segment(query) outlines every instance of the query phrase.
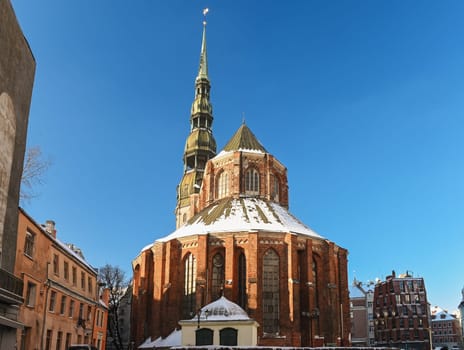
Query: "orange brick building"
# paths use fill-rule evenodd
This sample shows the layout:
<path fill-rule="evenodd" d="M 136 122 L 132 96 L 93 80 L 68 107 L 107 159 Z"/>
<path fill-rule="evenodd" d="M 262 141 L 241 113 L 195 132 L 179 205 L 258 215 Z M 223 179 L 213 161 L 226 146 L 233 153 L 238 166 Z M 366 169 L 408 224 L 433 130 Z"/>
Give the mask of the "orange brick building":
<path fill-rule="evenodd" d="M 84 258 L 80 250 L 73 246 L 67 245 L 57 239 L 54 221 L 47 221 L 46 225 L 38 225 L 21 207 L 19 211 L 17 249 L 15 269 L 15 275 L 24 281 L 24 303 L 20 306 L 19 318 L 24 325 L 24 329 L 18 333 L 18 349 L 65 350 L 71 344 L 82 343 L 96 345 L 98 350 L 104 350 L 106 345 L 107 309 L 106 305 L 108 301 L 100 298 L 101 289 L 97 281 L 97 272 Z"/>
<path fill-rule="evenodd" d="M 206 31 L 204 26 L 199 71 L 195 83 L 195 95 L 190 118 L 191 130 L 186 142 L 184 154 L 184 173 L 177 190 L 176 231 L 144 248 L 133 262 L 134 279 L 132 313 L 132 338 L 137 346 L 149 336 L 153 339 L 170 334 L 178 325 L 178 320 L 195 318 L 198 309 L 223 295 L 240 306 L 259 323 L 258 345 L 273 346 L 291 346 L 348 345 L 350 328 L 347 269 L 347 251 L 313 231 L 288 212 L 288 187 L 286 167 L 263 147 L 248 127 L 243 123 L 220 153 L 216 155 L 216 144 L 211 127 L 213 122 L 206 54 Z"/>

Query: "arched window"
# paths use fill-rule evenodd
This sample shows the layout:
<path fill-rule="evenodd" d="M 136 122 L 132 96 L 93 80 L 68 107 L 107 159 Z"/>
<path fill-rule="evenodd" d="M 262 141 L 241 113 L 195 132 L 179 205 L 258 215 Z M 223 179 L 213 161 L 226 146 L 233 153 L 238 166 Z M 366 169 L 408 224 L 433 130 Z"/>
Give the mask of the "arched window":
<path fill-rule="evenodd" d="M 183 316 L 186 318 L 191 318 L 195 314 L 196 306 L 195 300 L 196 286 L 196 260 L 193 254 L 188 254 L 185 260 L 184 267 L 184 282 L 183 305 Z"/>
<path fill-rule="evenodd" d="M 247 304 L 246 283 L 246 258 L 244 253 L 239 254 L 238 263 L 238 305 L 244 309 L 246 309 Z"/>
<path fill-rule="evenodd" d="M 141 265 L 137 264 L 134 270 L 134 293 L 136 296 L 139 292 L 140 284 L 141 284 L 140 277 L 140 266 Z"/>
<path fill-rule="evenodd" d="M 206 328 L 200 328 L 196 330 L 196 341 L 195 345 L 197 346 L 204 345 L 213 345 L 213 340 L 214 332 L 212 329 Z"/>
<path fill-rule="evenodd" d="M 318 288 L 317 284 L 318 278 L 317 267 L 317 263 L 315 259 L 313 259 L 312 264 L 312 280 L 314 292 L 315 293 L 314 296 L 315 307 L 319 307 L 318 292 Z"/>
<path fill-rule="evenodd" d="M 220 345 L 229 346 L 237 346 L 237 337 L 238 333 L 237 329 L 226 327 L 228 328 L 224 328 L 219 331 L 220 335 Z"/>
<path fill-rule="evenodd" d="M 279 258 L 277 254 L 274 250 L 270 249 L 265 252 L 263 259 L 263 332 L 269 334 L 277 334 L 279 331 Z"/>
<path fill-rule="evenodd" d="M 280 190 L 279 181 L 278 177 L 275 175 L 272 176 L 271 191 L 271 196 L 274 201 L 279 201 L 279 194 Z"/>
<path fill-rule="evenodd" d="M 219 199 L 225 197 L 229 194 L 229 178 L 228 173 L 224 171 L 219 175 L 217 183 L 217 198 Z"/>
<path fill-rule="evenodd" d="M 223 256 L 219 253 L 213 256 L 212 277 L 212 296 L 213 300 L 217 299 L 222 296 L 222 291 L 224 283 L 224 260 Z"/>
<path fill-rule="evenodd" d="M 245 192 L 248 194 L 255 194 L 255 195 L 259 194 L 259 173 L 256 169 L 252 168 L 246 171 L 245 178 Z"/>

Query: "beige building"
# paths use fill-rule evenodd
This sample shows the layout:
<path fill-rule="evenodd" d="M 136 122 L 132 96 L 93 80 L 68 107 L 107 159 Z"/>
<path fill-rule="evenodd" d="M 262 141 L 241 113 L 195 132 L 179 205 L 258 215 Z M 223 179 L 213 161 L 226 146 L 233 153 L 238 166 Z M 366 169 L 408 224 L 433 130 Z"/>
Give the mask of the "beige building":
<path fill-rule="evenodd" d="M 18 333 L 18 349 L 51 350 L 64 350 L 71 344 L 91 344 L 97 346 L 98 350 L 104 349 L 106 344 L 107 302 L 100 299 L 100 287 L 97 281 L 97 271 L 85 260 L 81 251 L 74 246 L 65 244 L 58 239 L 56 235 L 55 225 L 53 221 L 47 221 L 46 225 L 39 225 L 21 208 L 19 212 L 17 249 L 15 275 L 23 280 L 24 286 L 24 303 L 20 308 L 19 318 L 24 325 L 24 329 Z"/>
<path fill-rule="evenodd" d="M 258 324 L 255 320 L 251 319 L 243 309 L 236 304 L 223 297 L 222 297 L 200 309 L 195 317 L 189 320 L 178 321 L 182 328 L 181 338 L 182 346 L 216 345 L 227 346 L 256 346 L 258 343 Z"/>

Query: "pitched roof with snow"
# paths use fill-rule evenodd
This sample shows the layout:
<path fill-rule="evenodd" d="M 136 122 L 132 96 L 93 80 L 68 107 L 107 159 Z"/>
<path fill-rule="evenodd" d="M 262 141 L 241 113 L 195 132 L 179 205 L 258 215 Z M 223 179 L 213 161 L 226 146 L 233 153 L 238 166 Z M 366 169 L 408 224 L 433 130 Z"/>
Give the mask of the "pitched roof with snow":
<path fill-rule="evenodd" d="M 167 236 L 157 241 L 163 242 L 193 235 L 199 235 L 211 233 L 246 232 L 253 231 L 259 231 L 300 234 L 317 238 L 324 238 L 302 223 L 284 208 L 276 203 L 258 198 L 225 198 L 212 204 L 201 211 L 189 220 L 186 224 Z"/>
<path fill-rule="evenodd" d="M 210 321 L 219 321 L 242 320 L 250 320 L 250 318 L 246 312 L 238 305 L 232 302 L 223 296 L 220 297 L 220 298 L 209 304 L 201 308 L 201 312 L 200 319 L 206 319 Z M 197 320 L 197 315 L 191 319 L 193 320 Z"/>

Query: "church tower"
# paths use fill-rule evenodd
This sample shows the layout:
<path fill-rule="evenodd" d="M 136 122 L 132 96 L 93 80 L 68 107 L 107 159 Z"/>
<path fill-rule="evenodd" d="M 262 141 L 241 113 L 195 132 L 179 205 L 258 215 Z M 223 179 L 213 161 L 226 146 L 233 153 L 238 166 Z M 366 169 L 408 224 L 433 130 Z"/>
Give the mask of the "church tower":
<path fill-rule="evenodd" d="M 207 161 L 216 155 L 216 142 L 212 133 L 212 125 L 213 121 L 212 108 L 210 101 L 210 90 L 211 86 L 208 76 L 207 54 L 206 41 L 206 20 L 203 23 L 203 31 L 198 75 L 195 80 L 195 94 L 191 109 L 190 124 L 190 133 L 185 144 L 183 159 L 184 165 L 184 171 L 183 176 L 177 188 L 177 203 L 175 211 L 176 219 L 176 228 L 180 227 L 190 218 L 195 214 L 198 203 L 198 196 L 201 186 L 204 172 Z"/>

